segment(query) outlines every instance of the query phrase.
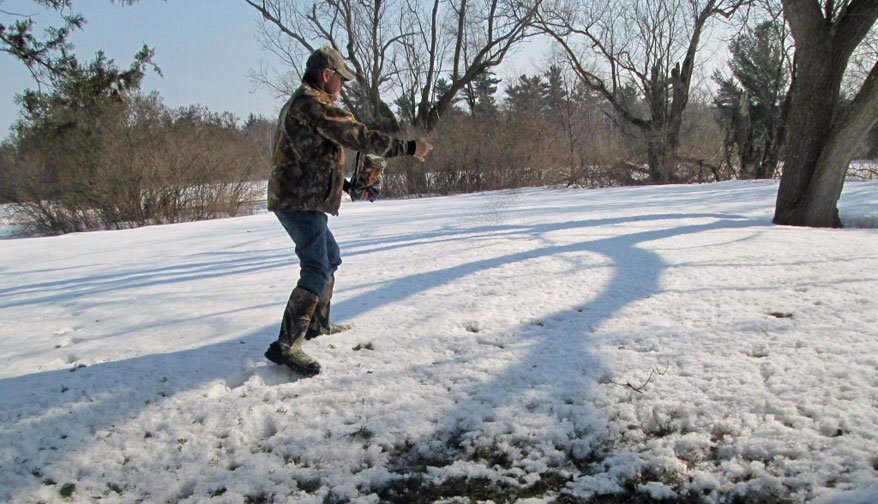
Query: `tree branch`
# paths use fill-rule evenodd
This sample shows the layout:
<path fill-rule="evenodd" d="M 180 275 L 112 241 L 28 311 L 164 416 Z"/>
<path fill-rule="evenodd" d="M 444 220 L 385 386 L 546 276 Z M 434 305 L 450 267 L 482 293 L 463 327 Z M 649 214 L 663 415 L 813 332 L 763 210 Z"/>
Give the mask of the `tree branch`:
<path fill-rule="evenodd" d="M 610 382 L 613 384 L 629 388 L 635 392 L 642 394 L 644 389 L 652 380 L 655 375 L 663 376 L 667 371 L 669 367 L 669 362 L 664 371 L 660 371 L 656 368 L 652 369 L 648 377 L 644 383 L 639 386 L 635 386 L 628 382 L 623 384 L 614 382 Z"/>
<path fill-rule="evenodd" d="M 261 14 L 263 18 L 276 26 L 280 31 L 298 42 L 311 53 L 316 49 L 301 35 L 291 30 L 284 24 L 280 18 L 280 11 L 278 6 L 277 15 L 274 15 L 268 11 L 265 1 L 261 2 L 261 6 L 252 0 L 245 0 L 245 2 L 252 6 Z"/>

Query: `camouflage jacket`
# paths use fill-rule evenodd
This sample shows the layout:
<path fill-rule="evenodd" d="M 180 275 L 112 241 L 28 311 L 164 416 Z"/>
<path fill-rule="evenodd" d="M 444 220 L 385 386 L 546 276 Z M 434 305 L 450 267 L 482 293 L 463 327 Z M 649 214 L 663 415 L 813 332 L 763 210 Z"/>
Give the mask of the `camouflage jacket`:
<path fill-rule="evenodd" d="M 375 130 L 371 130 L 355 119 L 351 113 L 336 105 L 329 94 L 307 84 L 303 84 L 286 103 L 280 114 L 275 135 L 271 170 L 268 186 L 268 211 L 310 210 L 338 215 L 343 188 L 345 159 L 343 147 L 384 157 L 390 157 L 414 153 L 415 142 L 397 139 Z"/>

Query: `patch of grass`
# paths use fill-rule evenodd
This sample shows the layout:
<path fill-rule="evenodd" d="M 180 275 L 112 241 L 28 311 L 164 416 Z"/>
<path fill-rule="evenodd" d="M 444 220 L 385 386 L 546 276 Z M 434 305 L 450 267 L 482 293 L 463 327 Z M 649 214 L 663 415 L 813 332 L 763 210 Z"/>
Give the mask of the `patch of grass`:
<path fill-rule="evenodd" d="M 373 344 L 370 342 L 363 344 L 357 344 L 354 348 L 353 346 L 353 351 L 368 350 L 374 350 Z"/>
<path fill-rule="evenodd" d="M 668 424 L 662 425 L 660 423 L 656 429 L 648 432 L 648 434 L 654 435 L 656 437 L 661 438 L 665 437 L 679 433 L 679 430 L 670 422 L 666 423 Z"/>
<path fill-rule="evenodd" d="M 437 482 L 429 468 L 442 468 L 463 460 L 472 461 L 508 475 L 504 470 L 517 467 L 507 454 L 493 446 L 481 446 L 471 451 L 455 442 L 456 436 L 450 432 L 442 448 L 437 447 L 425 454 L 409 441 L 391 451 L 388 467 L 393 476 L 383 487 L 371 489 L 377 494 L 379 502 L 390 504 L 426 504 L 444 500 L 464 503 L 493 502 L 497 504 L 509 504 L 525 499 L 537 499 L 554 504 L 573 504 L 577 503 L 600 504 L 706 504 L 719 501 L 729 504 L 790 504 L 791 500 L 780 494 L 741 496 L 733 492 L 719 495 L 715 492 L 701 492 L 689 490 L 687 477 L 675 471 L 665 471 L 658 468 L 646 468 L 636 477 L 622 483 L 619 492 L 585 498 L 570 494 L 567 485 L 579 475 L 596 474 L 607 470 L 600 463 L 608 451 L 599 449 L 576 461 L 569 453 L 566 462 L 561 462 L 558 468 L 539 473 L 539 478 L 525 478 L 453 477 Z M 674 497 L 656 500 L 641 486 L 650 482 L 662 483 L 677 492 Z M 650 437 L 666 436 L 679 432 L 669 424 L 659 427 L 658 432 L 649 432 Z M 872 462 L 878 466 L 878 457 Z"/>
<path fill-rule="evenodd" d="M 381 502 L 391 504 L 426 504 L 447 498 L 464 496 L 475 502 L 491 501 L 498 503 L 506 503 L 511 501 L 508 495 L 487 478 L 473 478 L 459 477 L 451 478 L 437 485 L 426 483 L 421 475 L 416 475 L 411 477 L 396 480 L 388 486 L 381 489 L 378 493 Z"/>
<path fill-rule="evenodd" d="M 539 497 L 545 495 L 546 493 L 559 491 L 564 488 L 570 479 L 554 472 L 550 472 L 546 473 L 540 474 L 540 480 L 533 484 L 531 487 L 527 488 L 526 494 L 521 497 Z"/>
<path fill-rule="evenodd" d="M 789 312 L 784 312 L 775 311 L 768 314 L 774 317 L 780 319 L 782 318 L 789 319 L 793 318 L 793 314 Z"/>
<path fill-rule="evenodd" d="M 743 495 L 736 495 L 728 501 L 732 504 L 790 504 L 794 502 L 793 500 L 774 495 L 749 495 L 745 494 Z"/>
<path fill-rule="evenodd" d="M 473 454 L 473 458 L 477 460 L 482 460 L 490 467 L 500 467 L 506 469 L 512 468 L 512 461 L 509 457 L 508 454 L 495 449 L 489 446 L 477 447 Z"/>
<path fill-rule="evenodd" d="M 547 494 L 553 494 L 561 491 L 570 480 L 554 472 L 540 473 L 540 480 L 529 486 L 514 486 L 500 483 L 487 478 L 454 477 L 437 484 L 426 482 L 421 474 L 412 475 L 398 479 L 378 491 L 380 502 L 392 504 L 425 504 L 452 498 L 464 498 L 473 503 L 480 502 L 513 503 L 522 499 L 543 497 Z"/>
<path fill-rule="evenodd" d="M 307 493 L 312 494 L 321 488 L 321 484 L 319 479 L 314 479 L 312 480 L 303 480 L 301 481 L 297 480 L 297 484 L 298 488 Z"/>
<path fill-rule="evenodd" d="M 529 485 L 521 478 L 518 482 L 496 481 L 482 477 L 453 477 L 438 483 L 429 480 L 428 473 L 430 467 L 445 467 L 459 460 L 471 460 L 490 467 L 509 469 L 513 468 L 513 460 L 503 451 L 491 446 L 480 446 L 470 453 L 457 442 L 457 437 L 452 433 L 446 441 L 445 450 L 422 453 L 415 444 L 408 442 L 392 451 L 389 468 L 397 477 L 381 488 L 373 489 L 379 497 L 380 502 L 390 504 L 426 504 L 445 499 L 462 498 L 464 502 L 477 502 L 512 503 L 521 499 L 555 494 L 563 489 L 570 479 L 552 470 L 540 474 L 540 479 Z"/>
<path fill-rule="evenodd" d="M 76 487 L 75 483 L 66 483 L 60 488 L 59 493 L 62 497 L 66 499 L 71 497 L 75 491 Z"/>
<path fill-rule="evenodd" d="M 256 495 L 251 495 L 245 496 L 244 503 L 247 504 L 267 504 L 271 502 L 270 497 L 264 494 L 258 494 Z"/>

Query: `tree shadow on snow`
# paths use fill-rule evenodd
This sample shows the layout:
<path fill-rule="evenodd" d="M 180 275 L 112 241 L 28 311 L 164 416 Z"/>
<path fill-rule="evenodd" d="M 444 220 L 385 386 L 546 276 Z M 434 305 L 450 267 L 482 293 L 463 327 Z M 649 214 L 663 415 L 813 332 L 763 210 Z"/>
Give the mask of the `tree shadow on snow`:
<path fill-rule="evenodd" d="M 535 323 L 526 324 L 515 330 L 529 344 L 525 356 L 500 374 L 485 381 L 468 385 L 462 399 L 436 423 L 435 432 L 418 440 L 410 441 L 392 455 L 386 466 L 399 478 L 379 492 L 383 502 L 430 502 L 437 498 L 467 495 L 504 500 L 510 497 L 509 488 L 495 494 L 485 488 L 502 484 L 487 477 L 458 476 L 447 479 L 445 488 L 427 482 L 427 467 L 444 467 L 461 460 L 474 462 L 488 468 L 509 469 L 511 451 L 516 451 L 516 457 L 527 459 L 529 454 L 549 460 L 566 457 L 565 464 L 581 467 L 594 459 L 596 448 L 591 437 L 600 438 L 601 415 L 590 409 L 589 394 L 596 384 L 608 380 L 608 375 L 596 353 L 590 350 L 589 332 L 627 306 L 660 292 L 659 279 L 666 265 L 659 255 L 639 246 L 647 242 L 715 230 L 752 227 L 763 224 L 740 216 L 717 214 L 665 214 L 657 215 L 576 221 L 530 226 L 493 226 L 467 230 L 468 237 L 480 233 L 519 235 L 543 241 L 547 234 L 557 231 L 648 221 L 712 220 L 706 223 L 679 225 L 563 245 L 553 245 L 472 262 L 434 271 L 419 273 L 380 284 L 374 289 L 334 304 L 334 310 L 345 317 L 354 317 L 372 308 L 380 296 L 382 304 L 397 302 L 423 291 L 453 282 L 469 275 L 516 263 L 559 254 L 594 253 L 609 259 L 613 269 L 612 278 L 597 296 L 584 304 L 547 315 Z M 512 496 L 525 497 L 547 491 L 545 482 L 534 484 L 523 493 L 513 490 Z M 408 238 L 414 242 L 450 238 L 437 233 Z M 521 424 L 534 425 L 530 433 Z M 564 452 L 571 445 L 580 448 Z M 486 442 L 504 446 L 484 446 Z"/>
<path fill-rule="evenodd" d="M 199 261 L 161 266 L 145 269 L 136 267 L 128 271 L 122 271 L 28 284 L 15 284 L 11 287 L 0 289 L 0 309 L 12 309 L 21 306 L 60 303 L 70 300 L 71 296 L 84 297 L 98 294 L 148 288 L 152 286 L 185 283 L 222 276 L 241 275 L 276 268 L 282 268 L 297 264 L 290 248 L 256 253 L 223 251 L 223 258 L 217 258 L 215 253 L 200 253 L 195 256 Z M 46 271 L 50 277 L 52 272 L 61 270 Z M 84 265 L 76 268 L 88 267 Z"/>
<path fill-rule="evenodd" d="M 585 436 L 595 420 L 583 401 L 602 373 L 599 357 L 589 350 L 588 329 L 605 321 L 626 306 L 659 292 L 659 277 L 666 266 L 659 255 L 637 246 L 649 241 L 719 229 L 740 228 L 762 224 L 736 216 L 719 214 L 667 214 L 577 221 L 529 226 L 501 225 L 448 229 L 420 234 L 341 243 L 344 255 L 409 247 L 440 241 L 472 240 L 481 236 L 518 235 L 544 241 L 551 232 L 645 221 L 711 219 L 709 223 L 684 225 L 562 245 L 553 245 L 480 260 L 374 284 L 370 290 L 335 303 L 332 310 L 343 318 L 352 318 L 376 308 L 455 281 L 465 277 L 511 264 L 560 254 L 595 253 L 612 260 L 614 271 L 611 280 L 596 298 L 580 306 L 544 317 L 547 323 L 519 328 L 529 344 L 525 357 L 489 381 L 469 385 L 462 399 L 437 422 L 435 432 L 395 452 L 386 467 L 402 475 L 419 466 L 451 463 L 455 458 L 483 459 L 490 456 L 468 440 L 476 439 L 507 405 L 517 405 L 523 395 L 537 393 L 532 410 L 521 415 L 549 416 L 569 436 Z M 281 314 L 272 312 L 279 318 L 244 338 L 172 353 L 147 355 L 126 360 L 95 364 L 85 368 L 44 372 L 0 380 L 0 446 L 5 447 L 0 454 L 0 494 L 25 495 L 28 487 L 43 484 L 40 468 L 83 448 L 95 434 L 113 429 L 141 413 L 130 408 L 135 403 L 145 410 L 178 394 L 218 380 L 230 389 L 239 386 L 254 373 L 242 364 L 249 359 L 261 363 L 265 344 L 273 338 Z M 289 249 L 249 252 L 244 257 L 211 258 L 202 262 L 131 273 L 123 278 L 112 275 L 26 286 L 38 296 L 30 300 L 1 303 L 8 292 L 0 291 L 0 307 L 58 302 L 73 289 L 85 289 L 87 294 L 143 287 L 168 282 L 181 282 L 283 267 L 296 268 L 291 245 Z M 386 499 L 405 501 L 426 487 L 411 479 L 407 484 L 387 489 Z M 564 397 L 564 403 L 585 414 L 556 412 L 551 401 L 540 402 L 539 397 Z M 284 372 L 260 366 L 264 382 L 295 380 Z M 438 452 L 428 447 L 438 439 L 444 446 L 444 460 L 431 460 Z M 289 291 L 277 293 L 279 313 Z M 551 325 L 558 320 L 563 321 L 562 328 Z M 568 377 L 559 383 L 556 376 Z"/>
<path fill-rule="evenodd" d="M 280 367 L 265 363 L 262 354 L 277 327 L 272 324 L 241 338 L 176 352 L 153 354 L 81 367 L 42 372 L 0 380 L 0 502 L 31 495 L 51 479 L 51 474 L 45 474 L 45 467 L 64 464 L 65 458 L 88 448 L 97 436 L 130 436 L 128 421 L 140 417 L 144 432 L 134 433 L 135 437 L 155 437 L 157 442 L 173 447 L 174 426 L 164 426 L 163 410 L 184 411 L 190 406 L 182 394 L 200 387 L 218 394 L 217 401 L 254 376 L 267 385 L 287 383 L 303 378 Z M 117 457 L 123 465 L 123 453 L 119 451 L 105 456 Z M 208 386 L 214 381 L 216 389 Z"/>

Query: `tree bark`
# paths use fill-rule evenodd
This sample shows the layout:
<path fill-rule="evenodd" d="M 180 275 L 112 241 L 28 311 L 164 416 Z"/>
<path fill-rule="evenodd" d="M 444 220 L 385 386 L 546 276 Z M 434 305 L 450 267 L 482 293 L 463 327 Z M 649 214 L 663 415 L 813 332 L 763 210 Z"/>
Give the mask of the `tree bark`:
<path fill-rule="evenodd" d="M 784 11 L 796 42 L 795 68 L 791 91 L 787 142 L 783 173 L 778 193 L 774 220 L 775 224 L 821 227 L 842 227 L 836 205 L 842 189 L 846 170 L 854 151 L 878 117 L 878 93 L 874 68 L 856 99 L 853 111 L 841 121 L 837 120 L 840 89 L 849 58 L 859 42 L 868 33 L 878 16 L 878 0 L 853 0 L 840 9 L 835 20 L 825 18 L 817 0 L 783 0 Z"/>
<path fill-rule="evenodd" d="M 829 137 L 818 161 L 813 183 L 809 187 L 808 199 L 814 202 L 806 211 L 805 216 L 806 225 L 813 226 L 825 221 L 827 215 L 835 216 L 835 224 L 841 224 L 838 218 L 836 205 L 842 190 L 845 176 L 852 154 L 865 139 L 869 131 L 878 119 L 878 63 L 876 63 L 856 99 L 851 112 L 843 123 Z"/>

